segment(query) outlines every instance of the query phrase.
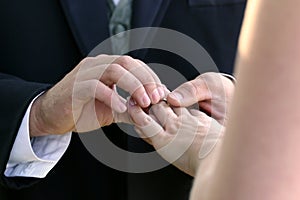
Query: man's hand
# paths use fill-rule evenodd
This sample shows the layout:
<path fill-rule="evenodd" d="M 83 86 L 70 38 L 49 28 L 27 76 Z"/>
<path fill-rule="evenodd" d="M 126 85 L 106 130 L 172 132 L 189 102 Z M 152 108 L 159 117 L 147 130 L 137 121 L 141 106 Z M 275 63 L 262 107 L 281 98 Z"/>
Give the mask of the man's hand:
<path fill-rule="evenodd" d="M 100 55 L 96 57 L 88 57 L 83 60 L 69 73 L 58 83 L 48 91 L 39 97 L 33 104 L 30 115 L 30 136 L 37 136 L 51 134 L 63 134 L 71 131 L 84 132 L 96 129 L 102 126 L 109 125 L 115 121 L 124 121 L 129 120 L 126 114 L 122 115 L 126 110 L 126 100 L 119 96 L 116 90 L 117 86 L 128 92 L 139 106 L 145 108 L 160 101 L 164 96 L 164 91 L 159 79 L 151 69 L 147 65 L 140 61 L 127 56 L 118 56 Z"/>
<path fill-rule="evenodd" d="M 200 109 L 217 120 L 220 124 L 226 124 L 227 118 L 228 107 L 230 104 L 233 95 L 234 89 L 234 84 L 229 78 L 225 77 L 219 73 L 210 72 L 199 75 L 196 79 L 185 83 L 180 86 L 170 93 L 167 98 L 168 103 L 173 106 L 179 107 L 187 107 L 192 105 L 198 103 Z"/>

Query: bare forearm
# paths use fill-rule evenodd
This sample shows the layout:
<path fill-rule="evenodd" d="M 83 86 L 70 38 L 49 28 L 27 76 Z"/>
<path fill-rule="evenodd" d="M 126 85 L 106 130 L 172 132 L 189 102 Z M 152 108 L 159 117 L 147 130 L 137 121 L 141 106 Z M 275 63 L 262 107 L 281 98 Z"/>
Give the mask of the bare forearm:
<path fill-rule="evenodd" d="M 300 71 L 300 37 L 299 17 L 300 2 L 296 0 L 280 1 L 265 1 L 253 0 L 248 2 L 248 6 L 240 39 L 238 58 L 236 64 L 238 82 L 232 106 L 231 114 L 225 136 L 224 144 L 217 165 L 215 173 L 211 177 L 211 183 L 206 191 L 195 188 L 192 197 L 199 197 L 201 192 L 206 193 L 205 199 L 220 199 L 224 200 L 244 199 L 299 199 L 300 191 L 300 178 L 298 174 L 300 163 L 294 155 L 299 155 L 300 151 L 299 145 L 300 93 L 295 89 L 300 83 L 299 75 Z M 201 179 L 201 172 L 196 179 L 194 187 L 199 187 L 197 179 Z"/>

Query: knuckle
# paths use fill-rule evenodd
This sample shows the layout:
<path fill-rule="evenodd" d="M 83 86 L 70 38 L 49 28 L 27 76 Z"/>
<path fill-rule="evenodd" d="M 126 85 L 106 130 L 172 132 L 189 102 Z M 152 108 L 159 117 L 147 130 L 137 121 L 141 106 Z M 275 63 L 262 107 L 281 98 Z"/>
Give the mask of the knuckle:
<path fill-rule="evenodd" d="M 94 64 L 95 66 L 95 62 L 96 58 L 94 57 L 87 57 L 82 60 L 81 61 L 78 65 L 82 70 L 86 70 L 90 69 Z"/>
<path fill-rule="evenodd" d="M 103 57 L 107 57 L 109 55 L 105 54 L 100 54 L 96 56 L 95 59 L 103 59 Z"/>
<path fill-rule="evenodd" d="M 146 65 L 144 62 L 138 59 L 133 59 L 142 65 Z"/>
<path fill-rule="evenodd" d="M 88 57 L 84 58 L 81 62 L 81 64 L 85 64 L 84 65 L 92 63 L 95 59 L 95 57 Z"/>
<path fill-rule="evenodd" d="M 205 99 L 211 99 L 211 94 L 207 84 L 206 81 L 200 78 L 201 79 L 196 79 L 190 82 L 193 86 L 192 86 L 194 91 L 194 95 L 198 97 L 202 96 L 204 100 Z"/>
<path fill-rule="evenodd" d="M 176 120 L 178 121 L 176 121 L 172 123 L 167 124 L 166 126 L 166 130 L 169 132 L 174 134 L 178 132 L 181 124 L 180 121 Z"/>
<path fill-rule="evenodd" d="M 207 127 L 209 126 L 211 121 L 209 120 L 207 114 L 205 117 L 205 113 L 204 115 L 200 116 L 194 118 L 194 124 L 195 122 L 198 126 L 199 127 Z"/>
<path fill-rule="evenodd" d="M 116 78 L 120 72 L 119 71 L 119 65 L 115 64 L 111 64 L 107 66 L 106 67 L 103 74 L 102 75 L 100 79 L 103 80 L 105 80 L 106 84 L 110 85 L 114 83 L 114 81 L 117 81 Z"/>
<path fill-rule="evenodd" d="M 115 74 L 118 70 L 119 66 L 116 64 L 111 64 L 107 66 L 105 70 L 105 74 L 109 75 L 110 76 Z"/>
<path fill-rule="evenodd" d="M 183 85 L 183 90 L 186 90 L 184 91 L 192 96 L 196 96 L 197 94 L 197 86 L 192 82 L 194 81 L 190 81 L 186 83 Z"/>
<path fill-rule="evenodd" d="M 117 64 L 118 62 L 121 66 L 126 67 L 127 67 L 132 63 L 133 59 L 132 57 L 128 56 L 121 56 L 121 57 L 117 59 Z"/>
<path fill-rule="evenodd" d="M 170 118 L 171 115 L 168 113 L 167 113 L 162 117 L 161 121 L 162 119 L 161 123 L 164 125 L 168 126 L 168 125 L 173 123 L 173 119 L 172 121 Z"/>
<path fill-rule="evenodd" d="M 202 124 L 205 124 L 201 122 L 203 121 L 199 120 L 199 118 L 198 117 L 190 116 L 188 120 L 189 122 L 190 120 L 190 123 L 195 125 L 200 126 L 198 125 L 202 126 Z"/>

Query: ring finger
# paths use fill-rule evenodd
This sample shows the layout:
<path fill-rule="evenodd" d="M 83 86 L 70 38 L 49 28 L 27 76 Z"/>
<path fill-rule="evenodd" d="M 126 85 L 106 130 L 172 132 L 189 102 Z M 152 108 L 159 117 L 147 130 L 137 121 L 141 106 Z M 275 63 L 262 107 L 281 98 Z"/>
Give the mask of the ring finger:
<path fill-rule="evenodd" d="M 154 105 L 150 108 L 150 114 L 154 115 L 160 124 L 161 126 L 165 127 L 165 125 L 170 123 L 174 123 L 174 122 L 178 117 L 174 112 L 170 106 L 169 108 L 169 105 L 163 101 L 159 103 Z"/>

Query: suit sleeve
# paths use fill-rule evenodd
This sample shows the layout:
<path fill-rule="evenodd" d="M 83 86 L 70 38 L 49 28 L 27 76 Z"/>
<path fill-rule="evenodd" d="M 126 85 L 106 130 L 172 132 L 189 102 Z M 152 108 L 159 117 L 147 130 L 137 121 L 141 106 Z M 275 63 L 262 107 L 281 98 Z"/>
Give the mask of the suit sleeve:
<path fill-rule="evenodd" d="M 37 179 L 31 178 L 9 178 L 4 176 L 4 172 L 6 168 L 6 165 L 16 137 L 19 128 L 23 118 L 29 105 L 33 98 L 43 91 L 48 89 L 52 85 L 31 82 L 25 81 L 16 77 L 6 74 L 0 73 L 0 95 L 1 93 L 0 102 L 0 166 L 0 170 L 1 174 L 0 179 L 0 184 L 5 187 L 17 189 L 25 187 L 30 185 L 37 181 Z"/>

